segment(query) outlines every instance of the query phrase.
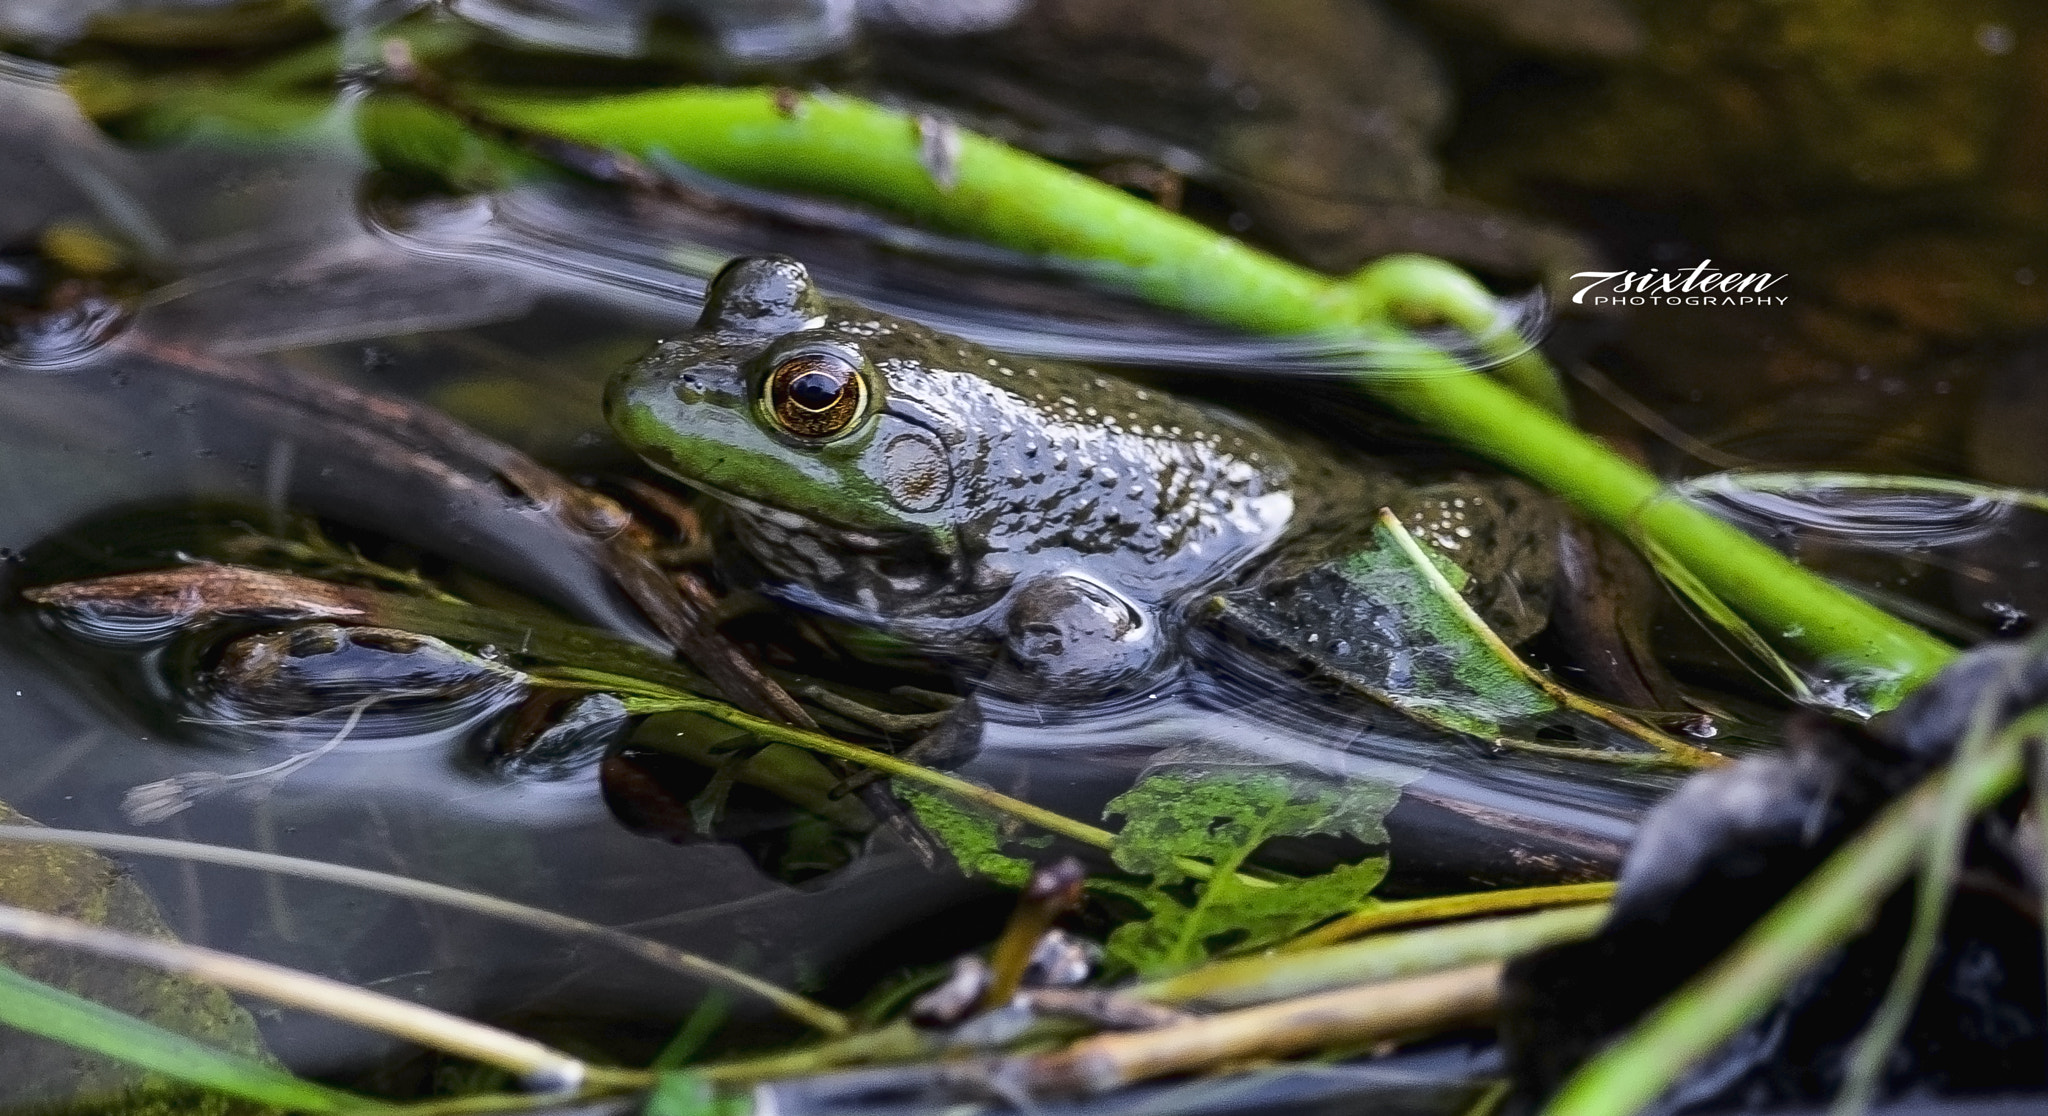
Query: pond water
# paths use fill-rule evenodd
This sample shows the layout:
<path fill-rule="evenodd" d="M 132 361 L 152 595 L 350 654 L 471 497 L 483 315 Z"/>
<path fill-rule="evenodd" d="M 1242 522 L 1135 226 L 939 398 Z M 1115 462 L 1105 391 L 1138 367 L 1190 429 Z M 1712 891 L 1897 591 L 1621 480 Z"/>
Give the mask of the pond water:
<path fill-rule="evenodd" d="M 350 690 L 314 709 L 271 706 L 223 681 L 223 647 L 264 625 L 58 619 L 20 598 L 28 587 L 244 554 L 253 537 L 327 547 L 320 561 L 417 572 L 464 598 L 543 625 L 588 624 L 646 646 L 661 642 L 588 541 L 507 492 L 485 464 L 396 439 L 291 385 L 315 381 L 423 404 L 577 482 L 620 496 L 654 475 L 614 441 L 601 409 L 604 380 L 658 338 L 692 326 L 709 276 L 731 256 L 773 251 L 801 257 L 828 291 L 1021 356 L 1082 360 L 1394 457 L 1484 468 L 1369 404 L 1340 378 L 1361 354 L 1301 340 L 1248 338 L 1091 287 L 1084 272 L 910 229 L 860 210 L 718 184 L 719 208 L 558 175 L 462 193 L 388 172 L 354 129 L 362 93 L 303 83 L 320 111 L 265 139 L 240 124 L 159 132 L 109 109 L 112 136 L 79 111 L 80 72 L 168 82 L 296 57 L 327 34 L 310 6 L 264 5 L 239 45 L 190 12 L 193 41 L 144 42 L 152 23 L 109 21 L 93 37 L 33 3 L 0 21 L 18 52 L 0 59 L 0 297 L 11 300 L 0 396 L 0 801 L 51 827 L 160 835 L 326 860 L 474 890 L 645 934 L 843 1006 L 994 939 L 1011 896 L 921 857 L 885 824 L 793 853 L 785 806 L 764 795 L 757 834 L 736 797 L 727 840 L 696 838 L 654 819 L 661 769 L 606 728 L 556 762 L 507 759 L 499 733 L 520 699 L 461 660 L 406 659 L 378 684 L 413 686 L 431 665 L 472 688 L 417 703 Z M 2048 233 L 2040 226 L 2048 70 L 2030 22 L 2000 11 L 1927 33 L 1973 68 L 1928 91 L 1882 84 L 1903 63 L 1852 37 L 1812 48 L 1774 24 L 1778 78 L 1742 82 L 1741 31 L 1617 8 L 1533 32 L 1486 4 L 1359 5 L 1345 17 L 1269 4 L 1206 37 L 1073 3 L 994 34 L 1018 5 L 985 4 L 981 26 L 949 27 L 918 5 L 757 5 L 653 21 L 635 5 L 452 5 L 464 76 L 596 89 L 693 80 L 824 82 L 927 107 L 1180 205 L 1192 216 L 1331 271 L 1392 250 L 1437 251 L 1486 275 L 1571 378 L 1581 424 L 1670 479 L 1763 467 L 1797 475 L 1776 485 L 1736 472 L 1677 490 L 1956 643 L 2029 629 L 2047 601 L 2040 502 L 2003 489 L 1821 482 L 1819 469 L 2048 486 L 2040 325 L 2048 322 Z M 1168 682 L 1080 713 L 991 696 L 982 748 L 963 775 L 1089 822 L 1151 762 L 1285 763 L 1337 785 L 1394 785 L 1389 896 L 1611 877 L 1641 813 L 1680 776 L 1493 749 L 1318 690 L 1219 636 Z M 399 898 L 166 858 L 126 862 L 178 938 L 338 977 L 629 1064 L 644 1063 L 707 1001 L 704 986 L 581 943 Z M 1810 662 L 1776 673 L 1633 566 L 1589 583 L 1647 619 L 1674 724 L 1731 753 L 1770 744 L 1794 702 L 1853 708 L 1861 697 Z M 438 1070 L 413 1047 L 298 1011 L 257 1010 L 263 1040 L 294 1071 L 400 1095 L 423 1093 Z M 787 682 L 823 677 L 873 697 L 898 682 L 956 688 L 934 663 L 856 664 L 805 618 L 744 608 L 751 585 L 730 584 L 733 636 Z M 1778 305 L 1586 307 L 1574 270 L 1687 270 L 1710 259 L 1728 270 L 1782 275 Z M 1462 1049 L 1431 1052 L 1384 1079 L 1296 1076 L 1243 1094 L 1307 1111 L 1366 1093 L 1445 1105 L 1482 1066 Z M 755 1050 L 801 1033 L 758 1003 L 717 998 L 712 1053 Z M 137 820 L 130 793 L 165 779 L 267 771 L 160 818 Z M 1877 128 L 1831 136 L 1829 114 L 1959 124 L 1949 151 Z M 1558 623 L 1531 653 L 1597 691 L 1588 648 Z M 1340 81 L 1350 43 L 1370 41 L 1391 77 Z M 382 9 L 331 4 L 365 58 Z M 1305 842 L 1274 862 L 1325 866 L 1368 850 Z M 1830 57 L 1870 87 L 1820 88 Z M 1698 135 L 1654 117 L 1639 100 L 1703 122 Z M 1211 90 L 1194 99 L 1186 71 L 1207 56 Z M 795 1091 L 789 1109 L 850 1110 Z M 720 739 L 690 720 L 652 730 Z M 1780 100 L 1734 110 L 1731 89 Z M 1678 90 L 1680 55 L 1706 92 Z M 1734 3 L 1723 22 L 1768 18 Z"/>

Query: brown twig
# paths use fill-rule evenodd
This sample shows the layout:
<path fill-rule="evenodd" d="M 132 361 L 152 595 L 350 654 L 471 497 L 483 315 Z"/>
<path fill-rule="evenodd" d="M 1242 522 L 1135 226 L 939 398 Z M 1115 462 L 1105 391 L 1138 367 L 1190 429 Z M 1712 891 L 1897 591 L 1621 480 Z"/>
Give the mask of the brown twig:
<path fill-rule="evenodd" d="M 1153 1078 L 1204 1070 L 1246 1059 L 1286 1057 L 1322 1050 L 1353 1048 L 1374 1042 L 1487 1022 L 1497 1005 L 1501 964 L 1487 963 L 1409 979 L 1350 987 L 1327 993 L 1215 1015 L 1152 1030 L 1095 1036 L 1050 1054 L 1007 1059 L 992 1069 L 991 1082 L 1020 1094 L 1097 1094 Z"/>
<path fill-rule="evenodd" d="M 1075 858 L 1067 857 L 1035 870 L 1023 891 L 990 957 L 991 978 L 979 1004 L 984 1010 L 1007 1004 L 1022 986 L 1038 945 L 1056 920 L 1079 904 L 1087 870 Z"/>

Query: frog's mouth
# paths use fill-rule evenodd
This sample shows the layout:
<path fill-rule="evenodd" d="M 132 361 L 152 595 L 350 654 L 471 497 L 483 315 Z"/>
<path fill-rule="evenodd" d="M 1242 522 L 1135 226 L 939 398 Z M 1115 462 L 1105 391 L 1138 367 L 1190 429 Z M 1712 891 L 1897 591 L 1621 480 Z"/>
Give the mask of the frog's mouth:
<path fill-rule="evenodd" d="M 928 549 L 918 534 L 910 532 L 883 532 L 846 528 L 827 521 L 724 492 L 702 483 L 691 483 L 724 504 L 732 516 L 746 526 L 761 529 L 780 536 L 802 535 L 839 549 L 859 554 L 900 553 Z"/>
<path fill-rule="evenodd" d="M 763 591 L 797 606 L 872 627 L 895 628 L 911 617 L 942 621 L 948 629 L 1000 599 L 1004 587 L 976 585 L 960 555 L 939 551 L 928 537 L 910 532 L 880 532 L 845 528 L 760 502 L 713 492 L 724 506 L 741 552 L 768 577 Z"/>

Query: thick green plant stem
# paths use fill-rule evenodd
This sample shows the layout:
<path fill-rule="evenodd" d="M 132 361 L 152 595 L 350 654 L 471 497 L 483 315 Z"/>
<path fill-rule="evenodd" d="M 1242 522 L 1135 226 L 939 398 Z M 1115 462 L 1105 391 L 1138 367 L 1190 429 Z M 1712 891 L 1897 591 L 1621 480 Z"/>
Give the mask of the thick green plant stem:
<path fill-rule="evenodd" d="M 680 89 L 568 102 L 483 96 L 478 102 L 508 122 L 577 141 L 679 162 L 716 176 L 760 186 L 827 194 L 869 203 L 925 225 L 1050 259 L 1165 306 L 1259 333 L 1342 335 L 1399 357 L 1400 371 L 1361 374 L 1360 387 L 1426 426 L 1555 491 L 1614 529 L 1644 538 L 1677 558 L 1761 630 L 1866 685 L 1881 706 L 1929 677 L 1955 654 L 1948 645 L 1817 577 L 1737 529 L 1682 501 L 1663 498 L 1662 483 L 1559 418 L 1548 368 L 1534 352 L 1507 356 L 1500 379 L 1475 373 L 1412 338 L 1409 328 L 1442 322 L 1477 331 L 1493 304 L 1482 287 L 1449 265 L 1412 256 L 1384 260 L 1347 279 L 1333 279 L 1269 256 L 1102 183 L 988 139 L 848 97 L 762 89 Z"/>

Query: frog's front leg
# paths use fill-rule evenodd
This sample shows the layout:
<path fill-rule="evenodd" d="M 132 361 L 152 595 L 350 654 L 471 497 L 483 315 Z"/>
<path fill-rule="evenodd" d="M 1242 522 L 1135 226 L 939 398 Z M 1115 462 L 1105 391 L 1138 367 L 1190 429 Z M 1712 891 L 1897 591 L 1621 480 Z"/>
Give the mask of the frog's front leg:
<path fill-rule="evenodd" d="M 1104 584 L 1085 575 L 1064 573 L 1033 578 L 1006 598 L 1000 652 L 970 696 L 942 711 L 925 714 L 885 714 L 825 691 L 807 690 L 805 696 L 841 715 L 883 732 L 920 734 L 901 756 L 939 769 L 961 766 L 978 753 L 990 704 L 1061 708 L 1081 708 L 1148 674 L 1156 662 L 1161 641 L 1158 625 L 1143 608 Z"/>
<path fill-rule="evenodd" d="M 1164 642 L 1158 620 L 1137 603 L 1094 578 L 1073 572 L 1036 577 L 1015 589 L 1008 599 L 1001 650 L 988 672 L 939 728 L 914 749 L 928 761 L 951 767 L 965 762 L 978 752 L 987 720 L 1004 721 L 1003 706 L 1023 707 L 1036 713 L 1085 708 L 1152 674 Z"/>
<path fill-rule="evenodd" d="M 1158 622 L 1144 608 L 1098 580 L 1076 572 L 1037 577 L 1018 588 L 1010 597 L 1003 652 L 981 688 L 1006 698 L 1037 703 L 1071 705 L 1083 704 L 1146 674 L 1158 660 L 1161 641 Z"/>

